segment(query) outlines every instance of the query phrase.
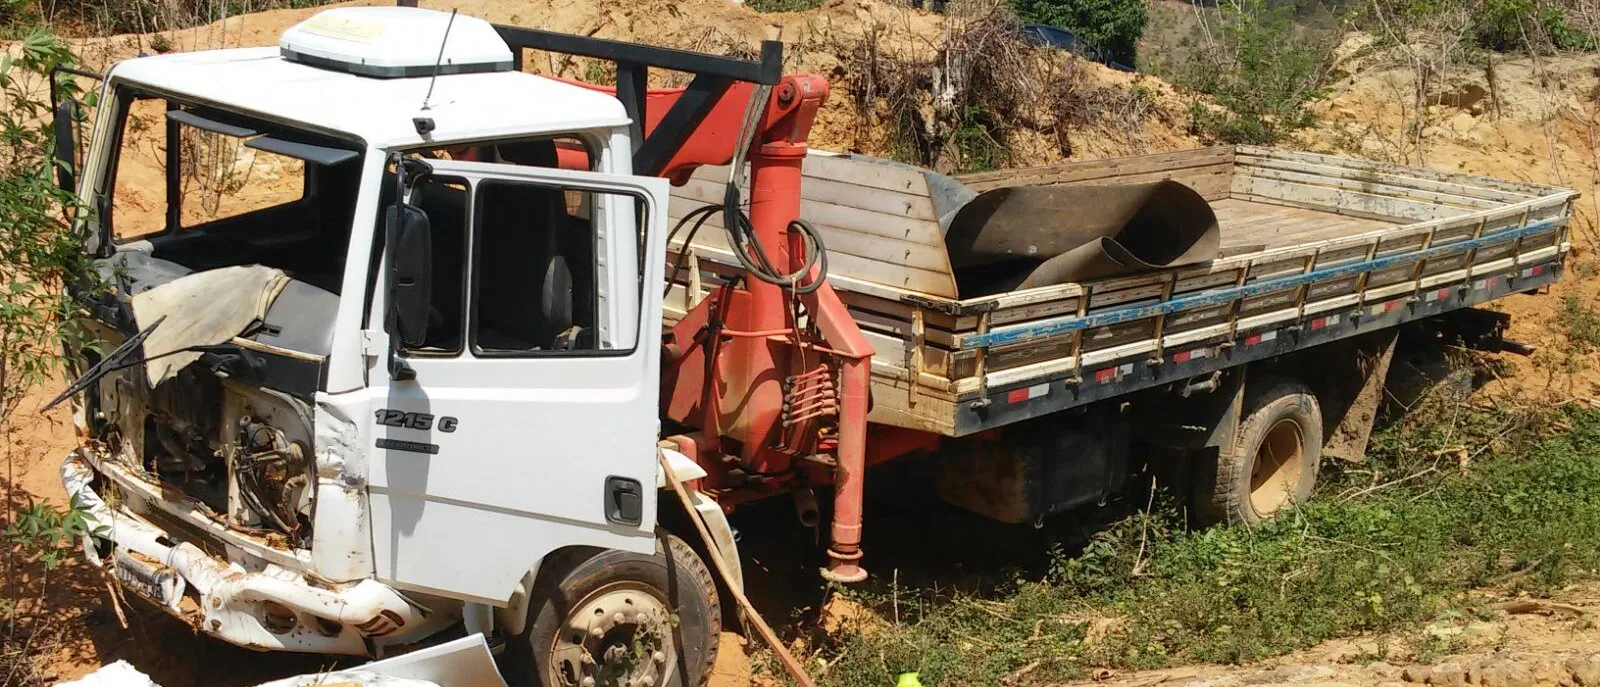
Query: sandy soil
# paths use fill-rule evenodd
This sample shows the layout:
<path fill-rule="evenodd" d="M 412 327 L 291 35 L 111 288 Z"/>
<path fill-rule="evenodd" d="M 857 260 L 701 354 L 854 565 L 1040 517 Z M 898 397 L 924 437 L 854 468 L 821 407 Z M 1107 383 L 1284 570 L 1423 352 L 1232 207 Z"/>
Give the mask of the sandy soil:
<path fill-rule="evenodd" d="M 1438 620 L 1412 636 L 1365 637 L 1329 642 L 1313 649 L 1243 668 L 1232 666 L 1194 666 L 1120 676 L 1103 674 L 1095 683 L 1123 687 L 1147 687 L 1159 684 L 1188 687 L 1231 687 L 1243 685 L 1314 685 L 1318 687 L 1409 685 L 1519 687 L 1593 684 L 1600 675 L 1600 633 L 1594 621 L 1600 611 L 1600 585 L 1589 583 L 1563 589 L 1561 603 L 1482 597 L 1476 600 L 1485 619 L 1452 616 Z M 1420 654 L 1416 647 L 1441 647 Z"/>

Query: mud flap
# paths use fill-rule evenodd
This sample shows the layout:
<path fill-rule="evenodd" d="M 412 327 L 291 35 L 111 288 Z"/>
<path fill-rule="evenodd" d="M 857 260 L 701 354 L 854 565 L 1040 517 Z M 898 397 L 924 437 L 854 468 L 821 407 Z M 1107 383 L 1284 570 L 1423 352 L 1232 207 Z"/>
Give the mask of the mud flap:
<path fill-rule="evenodd" d="M 1340 356 L 1335 366 L 1340 374 L 1330 373 L 1323 384 L 1315 388 L 1324 416 L 1324 442 L 1323 455 L 1353 462 L 1361 462 L 1383 399 L 1387 375 L 1395 353 L 1398 330 L 1392 329 L 1361 338 L 1350 355 Z"/>

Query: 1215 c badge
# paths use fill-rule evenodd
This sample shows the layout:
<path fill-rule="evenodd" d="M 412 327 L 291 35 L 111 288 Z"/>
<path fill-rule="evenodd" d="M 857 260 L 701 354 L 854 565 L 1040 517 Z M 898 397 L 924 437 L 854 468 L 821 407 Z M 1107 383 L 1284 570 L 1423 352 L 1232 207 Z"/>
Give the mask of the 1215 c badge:
<path fill-rule="evenodd" d="M 458 419 L 452 416 L 441 416 L 436 418 L 433 414 L 385 409 L 375 411 L 376 420 L 379 425 L 428 431 L 436 427 L 440 431 L 446 433 L 454 432 L 458 425 Z"/>

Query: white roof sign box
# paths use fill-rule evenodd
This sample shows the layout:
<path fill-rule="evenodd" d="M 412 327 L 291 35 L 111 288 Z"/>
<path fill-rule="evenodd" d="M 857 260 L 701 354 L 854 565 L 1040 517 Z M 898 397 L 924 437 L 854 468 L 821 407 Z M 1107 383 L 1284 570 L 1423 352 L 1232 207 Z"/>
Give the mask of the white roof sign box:
<path fill-rule="evenodd" d="M 441 75 L 511 70 L 512 52 L 490 23 L 476 17 L 411 7 L 344 7 L 325 10 L 283 32 L 279 45 L 282 56 L 287 60 L 336 71 L 383 78 L 429 76 L 436 72 Z"/>

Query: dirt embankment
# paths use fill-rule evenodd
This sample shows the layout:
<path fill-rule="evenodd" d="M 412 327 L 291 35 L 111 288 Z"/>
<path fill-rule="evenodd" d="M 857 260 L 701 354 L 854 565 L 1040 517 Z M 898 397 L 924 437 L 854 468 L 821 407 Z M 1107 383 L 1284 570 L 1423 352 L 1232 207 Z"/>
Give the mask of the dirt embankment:
<path fill-rule="evenodd" d="M 1514 316 L 1510 337 L 1540 347 L 1534 357 L 1501 356 L 1518 373 L 1494 385 L 1532 397 L 1562 400 L 1600 397 L 1600 359 L 1592 342 L 1569 337 L 1573 316 L 1600 306 L 1600 280 L 1594 279 L 1600 222 L 1600 114 L 1600 57 L 1592 54 L 1537 57 L 1492 56 L 1487 65 L 1463 65 L 1435 78 L 1437 83 L 1418 103 L 1415 74 L 1398 50 L 1373 50 L 1371 38 L 1356 35 L 1342 44 L 1331 96 L 1317 105 L 1320 122 L 1300 143 L 1304 147 L 1376 159 L 1577 189 L 1583 194 L 1575 203 L 1570 239 L 1574 245 L 1566 277 L 1545 298 L 1511 297 L 1494 305 Z"/>
<path fill-rule="evenodd" d="M 859 112 L 852 90 L 871 87 L 856 78 L 864 59 L 928 60 L 962 21 L 880 0 L 832 0 L 813 10 L 783 13 L 759 13 L 740 4 L 718 0 L 539 0 L 512 3 L 501 0 L 421 0 L 422 7 L 459 11 L 500 23 L 723 54 L 754 56 L 762 39 L 775 38 L 785 42 L 786 71 L 822 74 L 833 86 L 830 99 L 818 116 L 810 139 L 814 147 L 889 156 L 891 138 L 882 120 Z M 1096 122 L 1063 124 L 1061 134 L 1076 133 L 1070 153 L 1075 157 L 1104 157 L 1199 146 L 1181 127 L 1182 100 L 1170 86 L 1158 80 L 1114 71 L 1101 65 L 1074 60 L 1069 73 L 1087 92 L 1124 92 L 1137 82 L 1143 95 L 1105 113 L 1094 112 Z M 270 11 L 236 16 L 195 28 L 152 34 L 132 34 L 75 40 L 75 45 L 89 64 L 99 67 L 127 57 L 163 51 L 275 45 L 282 30 L 314 14 L 318 9 Z M 1040 112 L 1008 142 L 1019 165 L 1048 164 L 1066 157 L 1057 132 L 1032 130 L 1055 127 L 1052 113 Z M 525 56 L 526 70 L 606 83 L 613 76 L 603 63 L 530 51 Z M 653 85 L 683 85 L 686 76 L 658 70 L 650 76 Z M 906 78 L 930 82 L 938 78 L 938 64 Z M 388 5 L 371 0 L 357 0 L 333 5 Z M 884 110 L 888 104 L 878 100 L 872 109 Z"/>

